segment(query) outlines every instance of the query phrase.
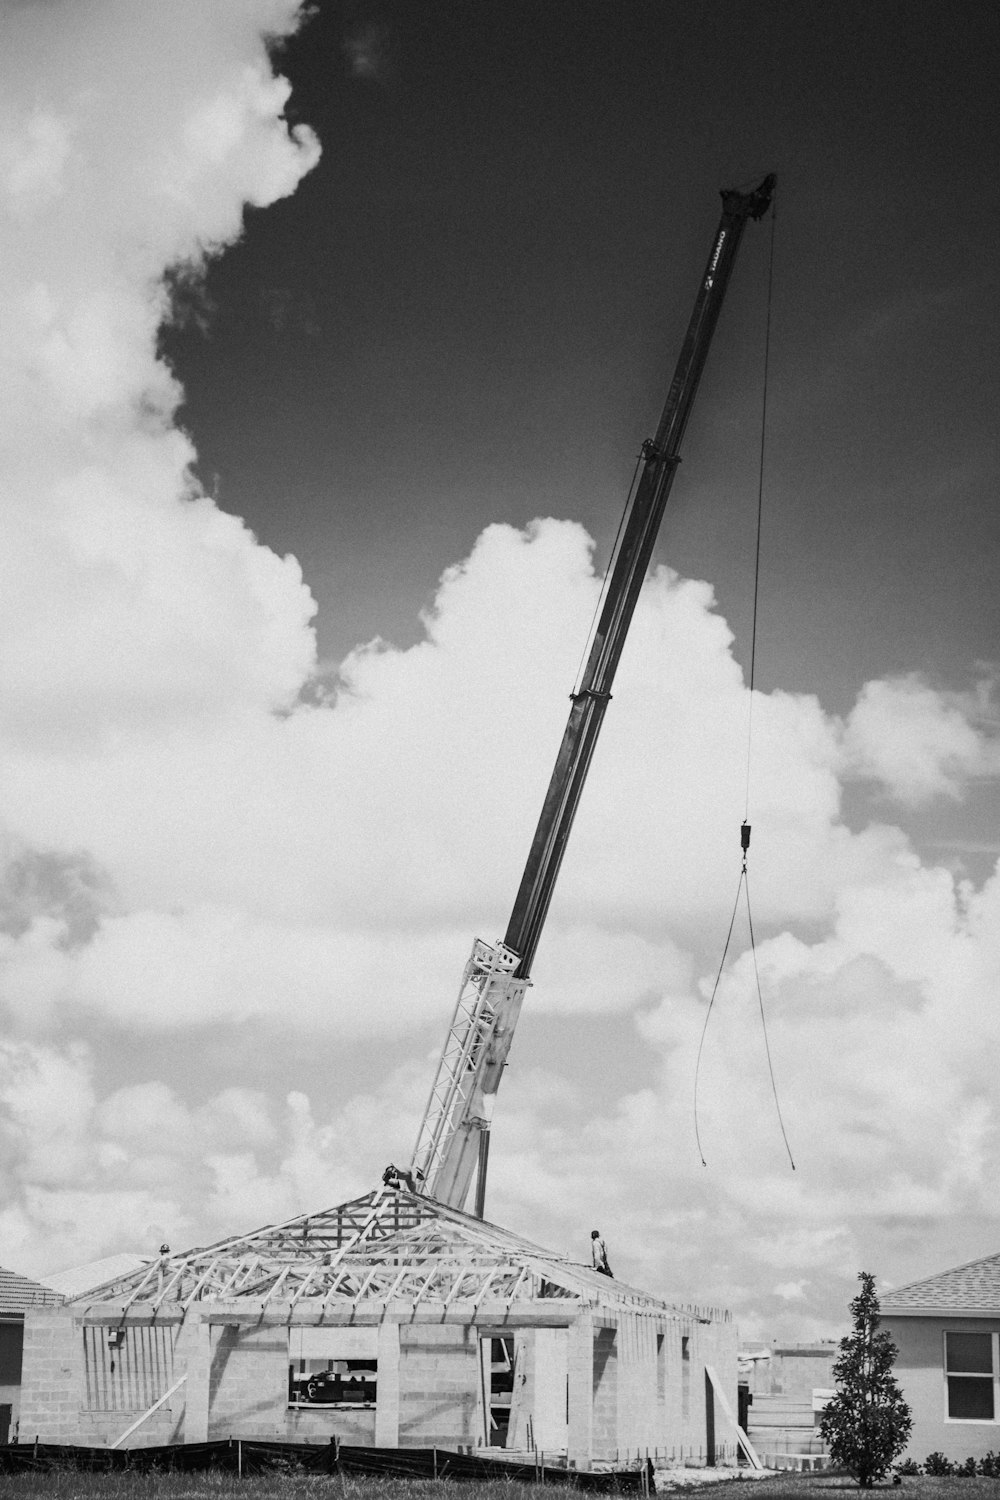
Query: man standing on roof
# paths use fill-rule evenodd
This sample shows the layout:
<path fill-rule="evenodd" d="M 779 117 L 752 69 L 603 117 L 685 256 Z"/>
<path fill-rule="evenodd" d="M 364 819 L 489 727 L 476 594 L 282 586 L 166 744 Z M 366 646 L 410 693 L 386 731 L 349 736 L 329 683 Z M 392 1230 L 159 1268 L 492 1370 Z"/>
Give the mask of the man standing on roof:
<path fill-rule="evenodd" d="M 613 1279 L 613 1275 L 608 1260 L 606 1245 L 598 1229 L 593 1229 L 591 1234 L 592 1266 L 596 1271 Z"/>

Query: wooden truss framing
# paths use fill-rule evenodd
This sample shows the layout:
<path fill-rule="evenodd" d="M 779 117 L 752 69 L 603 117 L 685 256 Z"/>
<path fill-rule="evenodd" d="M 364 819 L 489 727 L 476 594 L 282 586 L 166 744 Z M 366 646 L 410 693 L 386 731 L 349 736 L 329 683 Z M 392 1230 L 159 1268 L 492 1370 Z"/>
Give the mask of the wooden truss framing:
<path fill-rule="evenodd" d="M 254 1308 L 295 1309 L 300 1303 L 316 1316 L 363 1307 L 369 1313 L 393 1304 L 435 1308 L 501 1306 L 542 1299 L 569 1299 L 580 1304 L 658 1314 L 703 1311 L 673 1307 L 542 1248 L 511 1232 L 406 1190 L 383 1187 L 342 1205 L 178 1255 L 168 1255 L 76 1298 L 99 1314 L 101 1304 L 113 1304 L 117 1317 L 133 1312 L 182 1311 L 196 1303 L 253 1301 Z"/>

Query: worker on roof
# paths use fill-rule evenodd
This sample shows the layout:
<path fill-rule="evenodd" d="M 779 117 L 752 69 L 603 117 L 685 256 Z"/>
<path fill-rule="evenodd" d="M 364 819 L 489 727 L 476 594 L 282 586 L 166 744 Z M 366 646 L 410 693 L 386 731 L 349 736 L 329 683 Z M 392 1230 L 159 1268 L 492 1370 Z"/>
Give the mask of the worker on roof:
<path fill-rule="evenodd" d="M 404 1185 L 412 1194 L 417 1191 L 413 1175 L 410 1171 L 398 1167 L 390 1163 L 383 1172 L 382 1181 L 385 1186 L 398 1190 Z"/>
<path fill-rule="evenodd" d="M 592 1266 L 596 1271 L 613 1279 L 613 1274 L 609 1264 L 606 1245 L 598 1229 L 593 1229 L 591 1233 Z"/>

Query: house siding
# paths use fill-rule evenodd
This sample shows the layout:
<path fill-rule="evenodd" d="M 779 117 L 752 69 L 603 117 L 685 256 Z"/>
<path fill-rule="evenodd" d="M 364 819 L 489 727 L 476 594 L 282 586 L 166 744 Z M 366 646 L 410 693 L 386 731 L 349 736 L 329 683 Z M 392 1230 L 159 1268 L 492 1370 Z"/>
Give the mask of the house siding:
<path fill-rule="evenodd" d="M 895 1376 L 911 1409 L 913 1427 L 906 1455 L 921 1463 L 931 1452 L 940 1452 L 953 1461 L 961 1461 L 970 1456 L 980 1458 L 990 1451 L 1000 1450 L 1000 1407 L 992 1423 L 947 1418 L 947 1389 L 944 1365 L 944 1331 L 987 1333 L 1000 1333 L 1000 1313 L 993 1318 L 938 1315 L 932 1316 L 904 1316 L 888 1313 L 883 1316 L 883 1326 L 889 1333 L 899 1352 L 894 1368 Z"/>

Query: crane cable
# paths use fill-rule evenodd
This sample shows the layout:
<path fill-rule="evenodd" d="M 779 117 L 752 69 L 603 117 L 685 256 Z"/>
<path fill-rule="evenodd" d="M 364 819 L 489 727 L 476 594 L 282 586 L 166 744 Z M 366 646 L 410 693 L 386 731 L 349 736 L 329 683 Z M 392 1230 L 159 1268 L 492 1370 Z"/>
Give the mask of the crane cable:
<path fill-rule="evenodd" d="M 749 892 L 747 861 L 751 830 L 749 814 L 753 696 L 754 689 L 760 566 L 762 509 L 766 436 L 767 404 L 776 210 L 773 203 L 767 289 L 761 428 L 758 479 L 757 515 L 749 689 L 745 816 L 740 828 L 742 860 L 736 895 L 722 956 L 713 986 L 703 1025 L 697 1053 L 694 1089 L 694 1123 L 696 1140 L 701 1164 L 707 1166 L 701 1142 L 698 1117 L 698 1090 L 701 1062 L 708 1025 L 725 965 L 742 891 L 745 897 L 753 965 L 764 1043 L 773 1098 L 782 1137 L 792 1170 L 796 1170 L 781 1111 L 769 1043 L 757 959 Z"/>

